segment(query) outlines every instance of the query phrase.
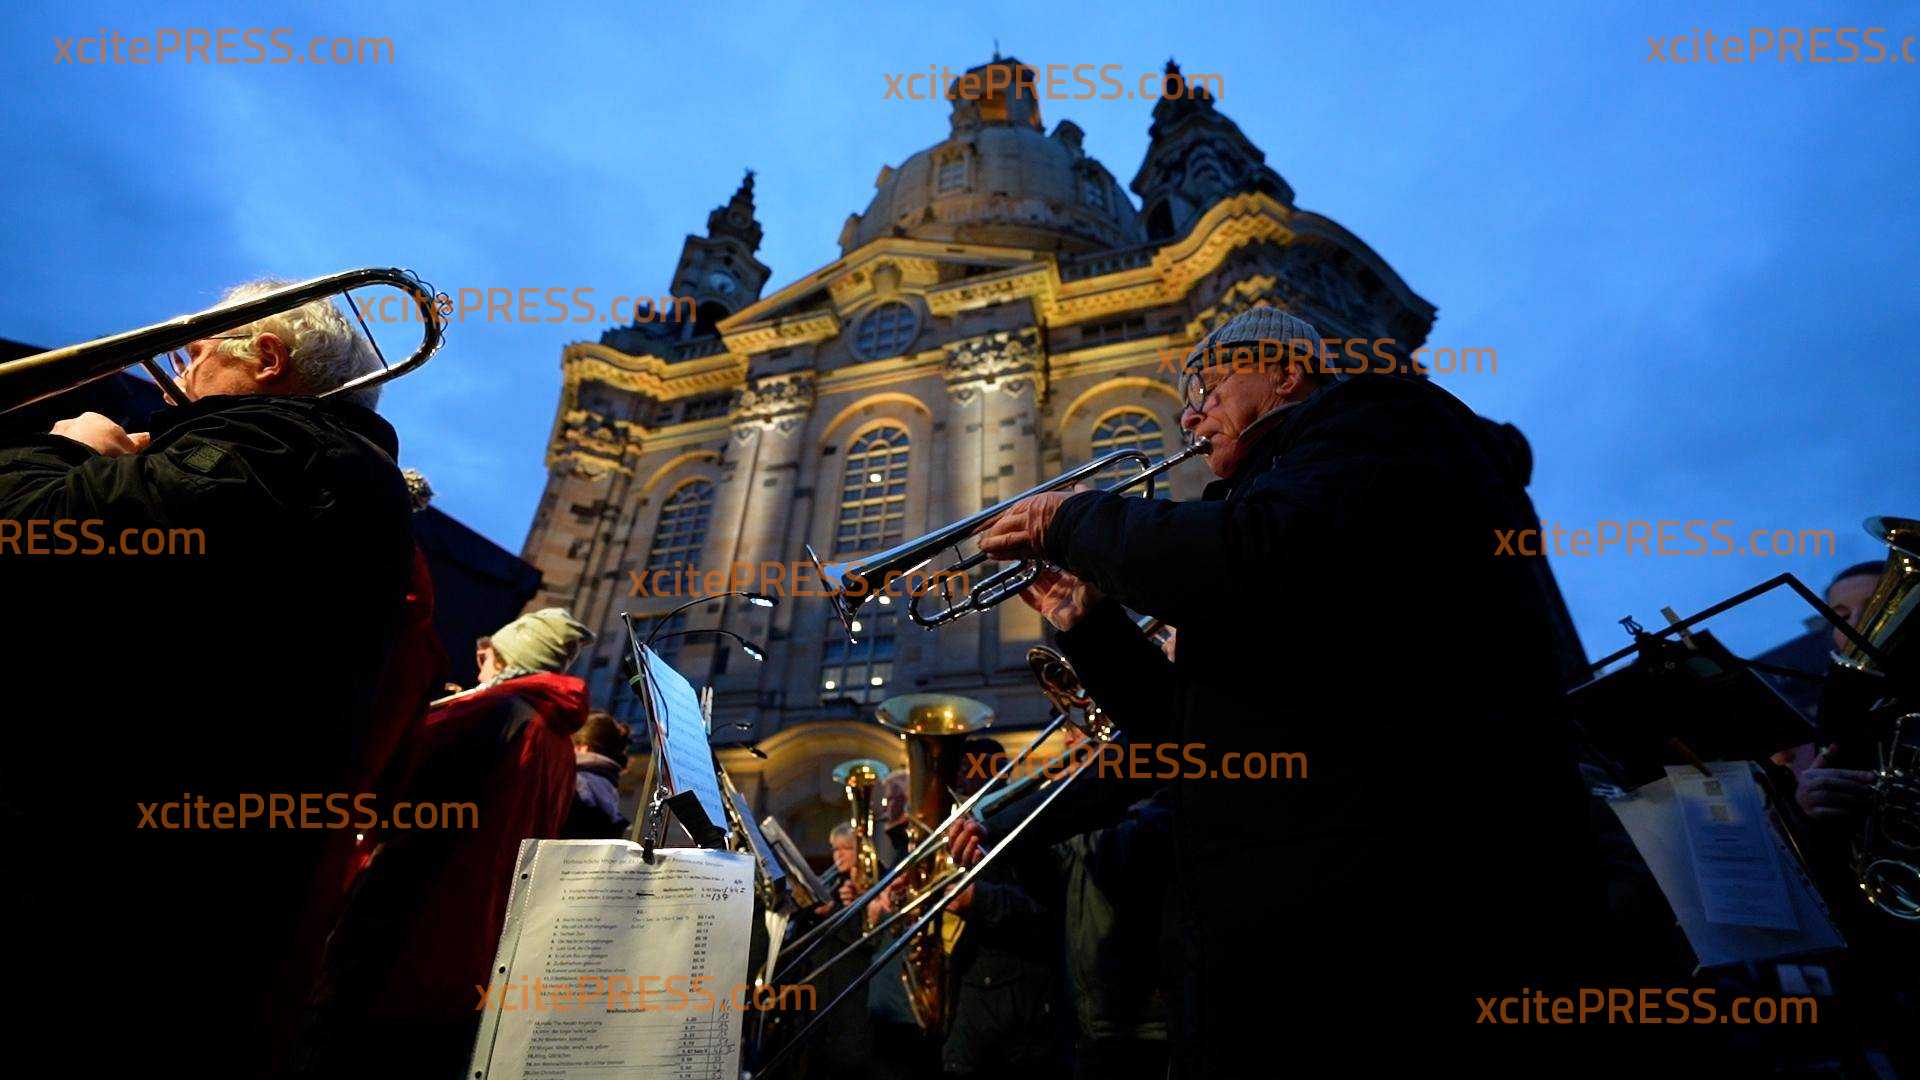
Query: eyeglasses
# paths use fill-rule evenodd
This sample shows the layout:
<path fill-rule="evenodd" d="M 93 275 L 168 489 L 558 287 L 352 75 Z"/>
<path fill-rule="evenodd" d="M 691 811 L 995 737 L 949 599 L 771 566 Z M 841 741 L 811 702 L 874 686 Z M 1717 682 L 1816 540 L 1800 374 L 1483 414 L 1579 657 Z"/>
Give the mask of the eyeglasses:
<path fill-rule="evenodd" d="M 175 378 L 183 378 L 187 370 L 194 362 L 187 347 L 182 347 L 168 352 L 165 356 Z M 195 340 L 204 341 L 247 340 L 255 336 L 250 334 L 230 334 L 212 336 Z"/>
<path fill-rule="evenodd" d="M 1208 365 L 1198 365 L 1187 370 L 1181 378 L 1180 395 L 1185 407 L 1196 413 L 1204 414 L 1208 405 L 1212 403 L 1213 395 L 1232 373 L 1228 371 L 1222 371 L 1216 366 L 1211 368 L 1219 375 L 1210 384 L 1207 380 Z"/>

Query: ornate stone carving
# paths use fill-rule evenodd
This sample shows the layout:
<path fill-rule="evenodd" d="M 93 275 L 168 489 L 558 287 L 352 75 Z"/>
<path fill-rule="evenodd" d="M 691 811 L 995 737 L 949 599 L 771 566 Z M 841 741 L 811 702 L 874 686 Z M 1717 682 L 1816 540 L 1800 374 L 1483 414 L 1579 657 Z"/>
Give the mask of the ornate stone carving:
<path fill-rule="evenodd" d="M 1213 305 L 1199 313 L 1187 326 L 1187 335 L 1195 341 L 1246 310 L 1258 307 L 1272 307 L 1290 311 L 1288 304 L 1281 298 L 1276 277 L 1258 274 L 1237 281 L 1224 292 Z"/>
<path fill-rule="evenodd" d="M 1017 396 L 1031 385 L 1035 387 L 1037 401 L 1044 402 L 1046 387 L 1045 371 L 1036 328 L 1028 327 L 1016 330 L 1003 331 L 949 344 L 945 349 L 945 379 L 948 391 L 955 400 L 963 403 L 971 401 L 974 394 L 997 387 L 1010 396 Z"/>
<path fill-rule="evenodd" d="M 736 439 L 744 440 L 756 429 L 790 432 L 798 428 L 811 410 L 814 400 L 814 373 L 810 371 L 798 371 L 764 378 L 750 384 L 735 401 L 733 412 L 733 432 Z"/>
<path fill-rule="evenodd" d="M 624 463 L 627 457 L 638 451 L 645 434 L 645 427 L 625 420 L 612 419 L 588 409 L 571 409 L 562 413 L 548 456 L 549 465 L 567 461 L 575 475 L 591 479 L 612 472 L 626 473 L 630 470 Z"/>

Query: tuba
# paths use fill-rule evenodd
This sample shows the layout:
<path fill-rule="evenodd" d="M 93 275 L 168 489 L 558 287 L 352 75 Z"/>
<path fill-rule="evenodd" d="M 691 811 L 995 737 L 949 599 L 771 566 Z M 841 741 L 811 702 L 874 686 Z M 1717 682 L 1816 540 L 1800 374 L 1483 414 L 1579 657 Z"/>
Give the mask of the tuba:
<path fill-rule="evenodd" d="M 1920 655 L 1915 645 L 1914 610 L 1920 606 L 1920 521 L 1893 517 L 1872 517 L 1865 522 L 1866 530 L 1889 547 L 1887 566 L 1863 609 L 1856 628 L 1881 656 L 1878 663 L 1853 643 L 1832 656 L 1838 667 L 1885 678 L 1897 718 L 1891 722 L 1890 736 L 1877 747 L 1878 758 L 1867 812 L 1851 847 L 1852 870 L 1865 898 L 1878 909 L 1903 921 L 1920 922 L 1920 713 L 1900 708 L 1901 699 L 1910 694 Z"/>
<path fill-rule="evenodd" d="M 842 786 L 850 809 L 850 824 L 855 838 L 855 860 L 850 879 L 856 893 L 865 893 L 879 877 L 879 861 L 874 839 L 877 829 L 875 800 L 881 783 L 891 772 L 881 761 L 863 758 L 846 761 L 835 767 L 832 773 L 833 782 Z"/>
<path fill-rule="evenodd" d="M 992 708 L 976 700 L 945 694 L 909 694 L 887 699 L 877 709 L 880 724 L 900 735 L 907 745 L 908 770 L 907 825 L 910 848 L 918 845 L 945 822 L 953 810 L 961 774 L 964 746 L 970 737 L 992 725 Z M 955 1004 L 951 955 L 962 928 L 958 916 L 949 913 L 914 936 L 903 953 L 901 976 L 915 1020 L 924 1031 L 935 1036 L 945 1033 Z M 945 846 L 908 868 L 903 878 L 909 899 L 940 887 L 959 872 Z"/>

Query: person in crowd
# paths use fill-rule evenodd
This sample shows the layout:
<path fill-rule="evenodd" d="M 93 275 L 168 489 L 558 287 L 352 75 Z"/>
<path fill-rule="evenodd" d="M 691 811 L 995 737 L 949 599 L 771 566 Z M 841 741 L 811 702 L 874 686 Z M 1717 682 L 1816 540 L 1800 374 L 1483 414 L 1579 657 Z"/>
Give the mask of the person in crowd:
<path fill-rule="evenodd" d="M 604 711 L 594 711 L 573 737 L 576 756 L 575 797 L 564 835 L 574 839 L 625 838 L 632 824 L 620 808 L 618 782 L 627 759 L 632 729 Z"/>
<path fill-rule="evenodd" d="M 300 1075 L 317 1077 L 450 1076 L 466 1064 L 480 1019 L 477 988 L 490 985 L 489 968 L 505 918 L 519 846 L 527 839 L 559 838 L 575 799 L 575 755 L 572 738 L 588 719 L 585 681 L 565 673 L 594 635 L 564 609 L 549 608 L 527 613 L 494 633 L 477 688 L 436 702 L 427 719 L 422 749 L 408 792 L 410 803 L 439 806 L 440 828 L 391 828 L 356 886 L 332 941 L 299 1060 Z"/>

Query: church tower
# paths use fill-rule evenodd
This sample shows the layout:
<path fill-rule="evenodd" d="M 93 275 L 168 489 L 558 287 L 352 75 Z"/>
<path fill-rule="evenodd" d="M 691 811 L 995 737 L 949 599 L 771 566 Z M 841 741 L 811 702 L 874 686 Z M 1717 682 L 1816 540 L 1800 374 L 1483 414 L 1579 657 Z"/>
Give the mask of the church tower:
<path fill-rule="evenodd" d="M 691 298 L 695 306 L 695 321 L 683 329 L 682 339 L 710 335 L 719 321 L 758 300 L 771 271 L 754 257 L 762 238 L 762 227 L 754 217 L 754 173 L 750 169 L 728 203 L 710 212 L 706 236 L 687 235 L 673 278 L 670 292 L 677 298 Z"/>
<path fill-rule="evenodd" d="M 1217 110 L 1215 100 L 1202 81 L 1196 79 L 1180 97 L 1163 96 L 1153 109 L 1147 155 L 1129 188 L 1141 198 L 1147 240 L 1162 243 L 1181 237 L 1208 208 L 1230 195 L 1260 191 L 1291 208 L 1294 192 L 1282 177 L 1264 162 L 1264 154 L 1246 138 L 1236 124 Z M 1169 59 L 1163 79 L 1169 84 L 1182 78 L 1178 64 Z"/>

